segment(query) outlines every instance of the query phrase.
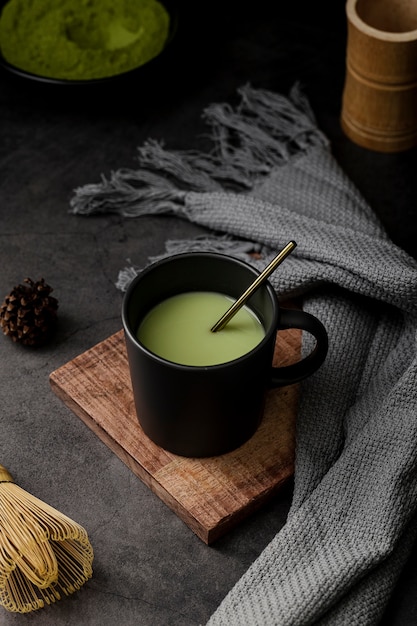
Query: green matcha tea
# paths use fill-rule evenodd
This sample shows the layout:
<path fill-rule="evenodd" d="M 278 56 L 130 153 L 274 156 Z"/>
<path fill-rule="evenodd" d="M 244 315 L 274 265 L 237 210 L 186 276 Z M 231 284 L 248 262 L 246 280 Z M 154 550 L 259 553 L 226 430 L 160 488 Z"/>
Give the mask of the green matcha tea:
<path fill-rule="evenodd" d="M 15 67 L 38 76 L 61 80 L 73 80 L 80 81 L 105 78 L 133 70 L 159 55 L 168 41 L 170 25 L 170 15 L 163 4 L 155 0 L 46 0 L 9 0 L 0 11 L 0 49 L 5 60 Z"/>
<path fill-rule="evenodd" d="M 266 333 L 260 321 L 250 308 L 245 306 L 239 310 L 223 329 L 214 333 L 210 331 L 212 327 L 231 305 L 234 300 L 223 294 L 214 292 L 187 292 L 169 298 L 152 309 L 141 322 L 137 331 L 137 337 L 142 344 L 155 354 L 175 363 L 196 366 L 208 366 L 227 362 L 235 359 L 250 351 L 261 342 Z"/>

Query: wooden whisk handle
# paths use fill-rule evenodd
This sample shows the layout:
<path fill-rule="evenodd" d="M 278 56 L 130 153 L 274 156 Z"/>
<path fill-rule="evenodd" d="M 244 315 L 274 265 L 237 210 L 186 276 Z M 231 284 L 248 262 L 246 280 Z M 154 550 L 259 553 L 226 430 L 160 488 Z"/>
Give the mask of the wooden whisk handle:
<path fill-rule="evenodd" d="M 3 482 L 14 482 L 13 478 L 11 475 L 4 466 L 0 465 L 0 483 Z"/>

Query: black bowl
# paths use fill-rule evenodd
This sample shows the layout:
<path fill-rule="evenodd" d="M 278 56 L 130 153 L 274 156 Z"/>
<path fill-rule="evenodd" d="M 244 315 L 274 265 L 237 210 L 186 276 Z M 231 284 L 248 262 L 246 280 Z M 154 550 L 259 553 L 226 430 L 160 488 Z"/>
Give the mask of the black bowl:
<path fill-rule="evenodd" d="M 155 57 L 133 69 L 106 77 L 82 80 L 62 79 L 46 77 L 23 70 L 9 63 L 1 54 L 1 40 L 0 44 L 0 67 L 15 79 L 28 83 L 62 89 L 76 88 L 87 91 L 91 91 L 97 88 L 101 91 L 105 88 L 117 89 L 122 86 L 133 82 L 142 85 L 146 86 L 153 77 L 160 72 L 169 61 L 176 39 L 178 27 L 179 14 L 177 4 L 172 0 L 159 0 L 168 12 L 170 18 L 169 25 L 169 34 L 162 51 Z M 0 12 L 5 5 L 10 0 L 0 0 Z"/>

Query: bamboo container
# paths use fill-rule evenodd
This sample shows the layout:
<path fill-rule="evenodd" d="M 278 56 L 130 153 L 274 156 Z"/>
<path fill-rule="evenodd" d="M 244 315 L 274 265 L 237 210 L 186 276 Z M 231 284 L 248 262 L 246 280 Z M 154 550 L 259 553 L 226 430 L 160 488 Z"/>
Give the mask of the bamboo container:
<path fill-rule="evenodd" d="M 348 32 L 346 62 L 346 73 L 342 103 L 341 126 L 346 135 L 357 144 L 369 149 L 382 152 L 396 152 L 408 149 L 417 144 L 417 0 L 347 0 L 346 8 Z"/>

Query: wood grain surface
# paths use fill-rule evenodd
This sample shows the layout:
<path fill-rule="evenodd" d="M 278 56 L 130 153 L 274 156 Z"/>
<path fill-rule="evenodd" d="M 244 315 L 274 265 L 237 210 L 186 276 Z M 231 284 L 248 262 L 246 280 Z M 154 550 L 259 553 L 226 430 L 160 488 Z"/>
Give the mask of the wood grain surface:
<path fill-rule="evenodd" d="M 181 457 L 164 450 L 152 442 L 141 429 L 135 411 L 123 331 L 121 330 L 51 373 L 50 382 L 54 392 L 155 494 L 181 518 L 203 542 L 210 544 L 258 508 L 278 491 L 279 487 L 293 474 L 295 417 L 297 408 L 298 385 L 293 385 L 267 392 L 263 419 L 257 431 L 248 442 L 236 450 L 220 456 L 200 459 Z M 300 357 L 301 332 L 297 330 L 279 332 L 274 357 L 274 365 L 289 364 Z"/>

